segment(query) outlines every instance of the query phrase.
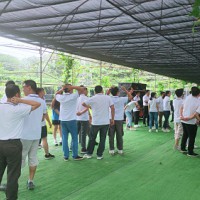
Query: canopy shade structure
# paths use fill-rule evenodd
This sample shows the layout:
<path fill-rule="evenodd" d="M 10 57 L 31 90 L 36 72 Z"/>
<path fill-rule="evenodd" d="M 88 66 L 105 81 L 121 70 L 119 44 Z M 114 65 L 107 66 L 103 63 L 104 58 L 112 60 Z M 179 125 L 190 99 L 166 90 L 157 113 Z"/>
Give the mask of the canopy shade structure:
<path fill-rule="evenodd" d="M 200 83 L 200 32 L 192 33 L 192 29 L 194 18 L 188 15 L 192 9 L 193 0 L 92 0 L 10 0 L 2 0 L 0 3 L 0 34 L 1 36 L 44 47 L 95 59 L 109 62 L 143 70 L 192 82 Z"/>

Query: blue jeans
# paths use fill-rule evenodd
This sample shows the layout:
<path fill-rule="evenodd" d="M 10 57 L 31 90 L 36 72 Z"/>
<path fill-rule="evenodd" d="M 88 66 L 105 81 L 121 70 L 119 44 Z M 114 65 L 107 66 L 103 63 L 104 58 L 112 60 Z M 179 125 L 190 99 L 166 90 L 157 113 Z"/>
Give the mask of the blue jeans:
<path fill-rule="evenodd" d="M 128 120 L 128 126 L 131 127 L 132 127 L 132 120 L 133 116 L 132 118 L 132 112 L 130 111 L 125 111 L 125 114 Z"/>
<path fill-rule="evenodd" d="M 155 123 L 156 129 L 158 129 L 158 112 L 149 112 L 149 128 L 152 129 L 153 120 Z"/>
<path fill-rule="evenodd" d="M 69 121 L 61 121 L 62 140 L 63 144 L 62 143 L 64 155 L 65 158 L 69 158 L 69 152 L 68 141 L 68 137 L 69 133 L 71 133 L 72 141 L 72 157 L 75 158 L 78 156 L 78 135 L 77 124 L 76 120 L 73 120 Z"/>

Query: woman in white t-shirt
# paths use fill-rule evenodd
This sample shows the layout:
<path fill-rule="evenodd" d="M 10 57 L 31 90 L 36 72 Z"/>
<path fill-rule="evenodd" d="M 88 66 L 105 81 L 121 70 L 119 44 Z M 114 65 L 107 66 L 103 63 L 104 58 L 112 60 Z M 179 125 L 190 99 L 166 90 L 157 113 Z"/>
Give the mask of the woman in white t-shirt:
<path fill-rule="evenodd" d="M 148 103 L 149 113 L 149 132 L 152 132 L 152 127 L 153 121 L 154 121 L 156 128 L 156 132 L 158 132 L 158 113 L 159 109 L 158 106 L 158 102 L 156 98 L 156 94 L 157 93 L 153 92 L 151 93 L 151 97 Z"/>

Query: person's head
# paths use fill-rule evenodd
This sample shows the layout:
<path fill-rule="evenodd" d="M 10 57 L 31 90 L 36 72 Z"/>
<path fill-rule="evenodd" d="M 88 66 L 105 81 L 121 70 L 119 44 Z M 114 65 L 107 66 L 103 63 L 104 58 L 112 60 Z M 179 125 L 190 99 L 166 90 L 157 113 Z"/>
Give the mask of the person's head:
<path fill-rule="evenodd" d="M 98 85 L 94 87 L 96 88 L 94 89 L 96 94 L 101 93 L 103 93 L 103 89 L 102 86 Z"/>
<path fill-rule="evenodd" d="M 171 96 L 171 92 L 170 91 L 166 91 L 165 93 L 165 97 L 166 96 L 170 97 Z"/>
<path fill-rule="evenodd" d="M 192 86 L 191 91 L 192 96 L 196 97 L 197 96 L 200 94 L 200 91 L 198 87 L 193 87 Z"/>
<path fill-rule="evenodd" d="M 138 90 L 136 93 L 136 96 L 140 96 L 140 92 Z"/>
<path fill-rule="evenodd" d="M 176 96 L 179 98 L 183 96 L 183 91 L 185 90 L 181 89 L 177 89 L 175 92 Z"/>
<path fill-rule="evenodd" d="M 37 93 L 39 97 L 43 99 L 45 95 L 45 91 L 44 88 L 37 88 L 36 91 L 36 95 Z"/>
<path fill-rule="evenodd" d="M 23 87 L 23 91 L 25 95 L 26 96 L 30 94 L 36 94 L 37 85 L 35 81 L 31 80 L 26 80 L 25 82 L 24 80 Z"/>
<path fill-rule="evenodd" d="M 82 92 L 80 93 L 83 94 L 86 96 L 88 95 L 88 91 L 87 87 L 83 86 L 85 85 L 81 85 L 79 86 L 84 88 Z"/>
<path fill-rule="evenodd" d="M 14 84 L 9 84 L 11 85 L 7 85 L 5 91 L 5 93 L 8 99 L 15 97 L 20 97 L 20 91 L 19 86 L 18 86 Z"/>
<path fill-rule="evenodd" d="M 119 88 L 117 87 L 112 87 L 110 90 L 112 95 L 114 96 L 118 96 L 119 94 Z"/>
<path fill-rule="evenodd" d="M 148 96 L 150 95 L 150 90 L 146 90 L 145 94 Z"/>
<path fill-rule="evenodd" d="M 73 89 L 65 88 L 64 91 L 66 93 L 73 93 Z M 71 84 L 65 84 L 65 86 L 71 86 Z"/>
<path fill-rule="evenodd" d="M 153 92 L 151 94 L 150 100 L 153 100 L 151 99 L 156 98 L 156 94 L 157 93 Z"/>
<path fill-rule="evenodd" d="M 9 85 L 13 85 L 11 84 L 15 85 L 15 82 L 12 80 L 10 80 L 6 82 L 5 86 L 7 87 Z"/>

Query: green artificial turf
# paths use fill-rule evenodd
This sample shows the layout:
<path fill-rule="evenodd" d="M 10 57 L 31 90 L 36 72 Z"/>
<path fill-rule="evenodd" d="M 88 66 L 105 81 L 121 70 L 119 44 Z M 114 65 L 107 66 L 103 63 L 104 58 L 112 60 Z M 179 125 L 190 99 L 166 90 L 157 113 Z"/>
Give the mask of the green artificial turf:
<path fill-rule="evenodd" d="M 194 158 L 188 157 L 173 149 L 174 138 L 172 130 L 170 133 L 156 132 L 149 133 L 147 127 L 142 127 L 135 131 L 125 131 L 124 140 L 124 156 L 116 155 L 111 157 L 108 153 L 108 138 L 103 160 L 96 160 L 96 148 L 92 159 L 85 159 L 82 161 L 75 161 L 70 158 L 69 162 L 64 162 L 62 158 L 63 156 L 61 147 L 54 147 L 52 137 L 52 135 L 48 135 L 51 154 L 55 154 L 56 158 L 52 160 L 44 160 L 43 155 L 43 150 L 38 150 L 38 154 L 40 162 L 35 178 L 36 187 L 34 191 L 29 191 L 25 188 L 28 175 L 28 169 L 27 165 L 23 170 L 19 182 L 19 200 L 187 200 L 196 200 L 200 199 L 200 158 Z M 200 137 L 197 136 L 196 144 L 200 146 Z M 0 198 L 2 200 L 6 197 L 1 191 Z M 200 154 L 200 148 L 195 151 Z"/>

